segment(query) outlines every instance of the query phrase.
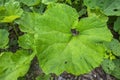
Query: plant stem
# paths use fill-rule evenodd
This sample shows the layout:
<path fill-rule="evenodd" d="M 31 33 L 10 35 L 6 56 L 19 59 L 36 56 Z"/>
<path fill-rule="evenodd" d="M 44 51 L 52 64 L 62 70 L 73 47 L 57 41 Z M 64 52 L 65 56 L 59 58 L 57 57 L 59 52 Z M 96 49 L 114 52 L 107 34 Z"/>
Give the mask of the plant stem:
<path fill-rule="evenodd" d="M 13 24 L 13 28 L 18 38 L 18 36 L 19 36 L 14 25 Z"/>

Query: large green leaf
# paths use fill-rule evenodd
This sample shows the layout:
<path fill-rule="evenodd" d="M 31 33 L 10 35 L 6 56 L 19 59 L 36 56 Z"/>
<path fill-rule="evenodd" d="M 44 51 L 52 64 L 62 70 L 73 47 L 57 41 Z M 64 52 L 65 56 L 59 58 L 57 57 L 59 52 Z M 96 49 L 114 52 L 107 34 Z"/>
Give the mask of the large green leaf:
<path fill-rule="evenodd" d="M 0 8 L 0 22 L 8 22 L 8 23 L 12 22 L 16 19 L 20 17 L 22 15 L 23 11 L 20 7 L 20 6 L 19 2 L 13 0 L 9 0 L 11 1 L 4 3 L 6 4 L 1 7 L 3 7 L 2 11 Z"/>
<path fill-rule="evenodd" d="M 100 8 L 104 13 L 105 14 L 109 16 L 114 16 L 112 15 L 120 16 L 120 7 L 119 3 L 120 5 L 120 0 L 84 0 L 84 4 L 89 8 L 91 9 Z"/>
<path fill-rule="evenodd" d="M 25 74 L 28 70 L 30 66 L 31 61 L 33 58 L 35 54 L 31 54 L 31 52 L 26 50 L 20 50 L 18 51 L 14 54 L 10 52 L 4 52 L 0 54 L 0 80 L 17 80 L 18 77 L 22 76 L 26 75 Z"/>
<path fill-rule="evenodd" d="M 1 29 L 0 30 L 0 48 L 5 48 L 8 43 L 9 40 L 8 35 L 9 35 L 8 31 Z"/>
<path fill-rule="evenodd" d="M 101 61 L 103 60 L 104 54 L 104 49 L 102 43 L 102 42 L 111 40 L 112 36 L 106 25 L 106 21 L 104 19 L 103 21 L 96 16 L 93 16 L 81 19 L 82 20 L 78 21 L 78 15 L 75 9 L 63 4 L 54 4 L 46 10 L 46 12 L 42 15 L 33 14 L 29 15 L 29 14 L 23 17 L 19 23 L 21 26 L 20 28 L 24 31 L 28 33 L 29 36 L 32 33 L 28 31 L 31 30 L 32 32 L 35 36 L 34 41 L 35 39 L 35 45 L 38 52 L 37 56 L 38 56 L 40 62 L 40 66 L 41 66 L 43 70 L 46 74 L 51 73 L 61 74 L 64 71 L 66 71 L 73 74 L 77 75 L 89 72 L 90 71 L 94 68 L 100 65 Z M 26 21 L 24 21 L 22 20 L 26 19 Z M 31 25 L 28 24 L 31 23 Z"/>

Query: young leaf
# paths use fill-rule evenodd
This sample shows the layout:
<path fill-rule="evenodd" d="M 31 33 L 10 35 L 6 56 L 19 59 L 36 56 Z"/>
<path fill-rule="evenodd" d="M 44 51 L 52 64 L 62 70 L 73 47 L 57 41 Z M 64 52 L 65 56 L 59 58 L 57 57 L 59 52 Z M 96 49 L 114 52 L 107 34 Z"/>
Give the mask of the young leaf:
<path fill-rule="evenodd" d="M 20 5 L 19 2 L 13 0 L 10 0 L 9 2 L 5 3 L 5 5 L 3 6 L 4 8 L 3 12 L 2 11 L 0 11 L 0 14 L 1 16 L 0 16 L 0 22 L 7 22 L 10 23 L 13 22 L 15 19 L 19 18 L 22 14 L 23 13 L 23 10 L 20 8 Z M 2 13 L 1 13 L 2 12 Z"/>
<path fill-rule="evenodd" d="M 9 35 L 8 31 L 0 29 L 0 48 L 5 48 L 8 43 L 9 40 L 8 35 Z"/>
<path fill-rule="evenodd" d="M 17 78 L 25 75 L 28 70 L 30 66 L 31 61 L 33 58 L 35 54 L 33 53 L 32 55 L 30 51 L 24 50 L 20 50 L 18 51 L 14 54 L 10 52 L 5 52 L 1 53 L 0 58 L 0 79 L 3 80 L 17 80 Z"/>
<path fill-rule="evenodd" d="M 111 50 L 114 55 L 119 56 L 120 56 L 120 44 L 118 40 L 114 39 L 110 42 L 106 42 L 105 44 L 108 49 Z"/>
<path fill-rule="evenodd" d="M 35 17 L 32 16 L 34 15 L 27 15 L 21 19 L 19 23 L 22 27 L 22 30 L 26 31 L 30 35 L 31 31 L 30 33 L 29 30 L 32 30 L 36 36 L 35 39 L 36 44 L 36 48 L 38 52 L 37 56 L 38 56 L 40 63 L 40 65 L 43 70 L 46 74 L 52 73 L 56 73 L 58 75 L 62 73 L 64 71 L 77 75 L 89 72 L 90 71 L 94 68 L 100 65 L 104 57 L 104 51 L 105 51 L 103 47 L 102 42 L 107 41 L 111 41 L 112 37 L 112 36 L 106 25 L 106 21 L 104 19 L 103 21 L 96 16 L 92 16 L 85 18 L 84 18 L 79 21 L 78 20 L 78 15 L 76 11 L 76 10 L 71 7 L 64 4 L 54 4 L 46 10 L 46 12 L 42 15 L 38 15 L 34 14 Z M 25 24 L 25 21 L 23 23 L 23 19 L 29 19 L 27 20 L 27 24 Z M 28 24 L 29 20 L 31 24 L 31 25 Z"/>

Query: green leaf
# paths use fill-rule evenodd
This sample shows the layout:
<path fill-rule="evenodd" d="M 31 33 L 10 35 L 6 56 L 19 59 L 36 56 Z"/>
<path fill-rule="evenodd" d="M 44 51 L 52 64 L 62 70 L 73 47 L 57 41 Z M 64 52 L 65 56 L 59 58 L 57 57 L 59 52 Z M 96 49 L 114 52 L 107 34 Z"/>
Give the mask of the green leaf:
<path fill-rule="evenodd" d="M 41 0 L 17 0 L 27 5 L 28 6 L 34 6 L 39 4 Z"/>
<path fill-rule="evenodd" d="M 97 0 L 84 0 L 84 3 L 88 8 L 93 9 L 97 8 L 97 4 L 96 6 L 97 2 L 98 4 Z"/>
<path fill-rule="evenodd" d="M 105 59 L 102 63 L 102 67 L 103 69 L 106 73 L 111 74 L 112 72 L 115 68 L 116 67 L 113 61 L 108 59 Z"/>
<path fill-rule="evenodd" d="M 10 52 L 5 52 L 1 53 L 0 58 L 0 79 L 3 80 L 17 80 L 17 78 L 25 75 L 28 70 L 30 66 L 31 61 L 33 58 L 35 54 L 33 53 L 32 55 L 30 51 L 24 50 L 20 50 L 18 51 L 14 54 Z"/>
<path fill-rule="evenodd" d="M 36 31 L 38 27 L 36 25 L 40 24 L 39 23 L 35 21 L 39 21 L 40 14 L 36 13 L 25 12 L 24 14 L 23 12 L 23 14 L 20 19 L 21 20 L 19 20 L 15 22 L 18 23 L 20 27 L 20 30 L 24 32 L 27 32 L 32 34 L 36 32 L 34 31 Z"/>
<path fill-rule="evenodd" d="M 119 62 L 120 64 L 120 59 L 117 59 L 113 61 L 115 65 L 115 66 L 114 70 L 113 70 L 111 75 L 115 76 L 116 78 L 120 79 L 120 66 Z"/>
<path fill-rule="evenodd" d="M 42 3 L 47 4 L 49 4 L 57 2 L 59 0 L 42 0 Z"/>
<path fill-rule="evenodd" d="M 88 8 L 88 16 L 95 16 L 99 18 L 100 19 L 102 20 L 100 21 L 107 22 L 108 21 L 108 17 L 102 13 L 99 9 L 95 9 L 91 10 L 93 9 L 89 10 Z"/>
<path fill-rule="evenodd" d="M 8 31 L 1 29 L 0 30 L 0 48 L 5 48 L 8 43 L 9 40 L 8 35 L 9 35 Z"/>
<path fill-rule="evenodd" d="M 32 35 L 25 34 L 25 35 L 19 37 L 18 44 L 19 42 L 19 46 L 25 49 L 33 49 L 34 45 L 34 39 L 35 41 L 34 36 L 35 35 L 30 34 Z"/>
<path fill-rule="evenodd" d="M 105 72 L 114 76 L 118 79 L 120 79 L 120 66 L 119 62 L 120 64 L 120 59 L 116 59 L 112 61 L 110 60 L 105 60 L 102 65 L 103 68 Z"/>
<path fill-rule="evenodd" d="M 89 72 L 90 71 L 94 68 L 100 65 L 104 57 L 104 53 L 105 51 L 103 47 L 102 42 L 107 41 L 111 41 L 112 37 L 112 36 L 106 25 L 106 21 L 104 19 L 103 21 L 96 16 L 93 16 L 81 19 L 82 20 L 78 21 L 78 17 L 79 17 L 75 9 L 71 7 L 64 4 L 54 4 L 49 7 L 43 15 L 34 14 L 34 13 L 29 15 L 29 14 L 21 18 L 22 19 L 18 22 L 21 26 L 22 31 L 24 31 L 28 33 L 28 35 L 31 35 L 31 31 L 35 36 L 35 45 L 38 53 L 37 55 L 39 59 L 41 67 L 46 74 L 52 73 L 56 73 L 58 75 L 62 73 L 64 71 L 77 75 Z M 27 19 L 24 21 L 22 20 Z M 31 25 L 29 24 L 30 22 L 31 24 Z M 26 24 L 25 22 L 26 20 Z"/>
<path fill-rule="evenodd" d="M 120 56 L 120 42 L 118 40 L 114 39 L 110 42 L 106 42 L 105 44 L 108 49 L 111 50 L 114 55 L 119 56 Z"/>
<path fill-rule="evenodd" d="M 22 16 L 23 11 L 20 7 L 20 6 L 19 2 L 12 0 L 8 1 L 10 2 L 5 3 L 4 7 L 3 5 L 4 10 L 1 11 L 0 9 L 0 16 L 1 14 L 0 18 L 0 22 L 6 22 L 10 23 L 14 21 L 15 19 L 20 18 L 21 14 Z"/>
<path fill-rule="evenodd" d="M 120 34 L 120 17 L 118 17 L 114 24 L 114 30 Z"/>
<path fill-rule="evenodd" d="M 105 14 L 108 16 L 120 16 L 120 7 L 119 3 L 120 5 L 120 0 L 84 0 L 84 4 L 89 8 L 91 9 L 100 8 L 103 12 Z"/>

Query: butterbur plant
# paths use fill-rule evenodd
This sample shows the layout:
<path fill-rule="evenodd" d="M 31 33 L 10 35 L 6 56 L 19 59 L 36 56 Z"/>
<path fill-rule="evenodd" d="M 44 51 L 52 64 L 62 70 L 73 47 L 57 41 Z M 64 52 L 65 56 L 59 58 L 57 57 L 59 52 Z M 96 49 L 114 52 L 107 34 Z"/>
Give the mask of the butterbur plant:
<path fill-rule="evenodd" d="M 85 0 L 86 2 L 83 2 L 82 5 L 87 7 L 86 11 L 87 11 L 84 15 L 82 11 L 77 11 L 75 7 L 74 9 L 72 2 L 69 5 L 65 2 L 63 0 L 61 4 L 59 0 L 53 0 L 53 2 L 50 2 L 46 0 L 41 1 L 37 0 L 34 1 L 30 0 L 19 0 L 21 1 L 15 0 L 7 0 L 4 5 L 0 5 L 0 13 L 1 15 L 3 10 L 7 13 L 1 16 L 0 14 L 0 21 L 2 25 L 3 24 L 16 24 L 19 26 L 15 27 L 16 26 L 9 28 L 1 27 L 1 25 L 0 26 L 0 50 L 2 50 L 0 53 L 0 80 L 16 80 L 20 77 L 25 76 L 25 75 L 29 69 L 31 62 L 35 56 L 37 57 L 39 64 L 39 66 L 45 74 L 49 75 L 51 73 L 58 75 L 62 74 L 65 71 L 72 74 L 77 75 L 88 73 L 97 67 L 99 67 L 101 64 L 105 60 L 106 51 L 109 50 L 110 44 L 113 38 L 113 36 L 107 26 L 107 22 L 109 18 L 104 12 L 101 8 L 97 8 L 99 12 L 96 12 L 96 7 L 95 10 L 91 8 L 87 2 L 90 0 Z M 24 34 L 15 36 L 17 39 L 16 43 L 19 48 L 14 53 L 9 50 L 10 39 L 9 34 L 11 34 L 11 29 L 19 34 L 21 32 Z M 8 6 L 12 5 L 11 9 L 8 10 L 7 9 L 6 5 Z M 11 10 L 11 14 L 8 15 L 7 11 L 9 11 Z M 39 14 L 39 10 L 44 12 L 40 13 Z M 13 1 L 13 3 L 10 2 Z M 37 7 L 39 6 L 40 8 Z"/>
<path fill-rule="evenodd" d="M 58 75 L 65 71 L 66 71 L 73 74 L 78 75 L 89 72 L 94 68 L 99 66 L 104 57 L 105 50 L 102 43 L 105 41 L 110 41 L 112 38 L 112 36 L 106 25 L 106 22 L 102 21 L 96 16 L 87 17 L 82 19 L 78 20 L 78 14 L 75 9 L 67 5 L 63 4 L 55 4 L 53 5 L 47 9 L 43 15 L 32 13 L 25 13 L 18 22 L 20 26 L 21 31 L 25 32 L 27 33 L 19 38 L 19 43 L 23 49 L 26 45 L 27 46 L 26 49 L 31 47 L 38 52 L 36 54 L 39 60 L 41 68 L 46 74 L 53 73 L 57 74 Z M 25 41 L 27 40 L 26 44 L 23 43 L 23 41 Z M 28 20 L 25 19 L 29 19 L 29 20 Z M 105 33 L 100 33 L 103 32 Z M 30 24 L 29 21 L 30 20 Z"/>

